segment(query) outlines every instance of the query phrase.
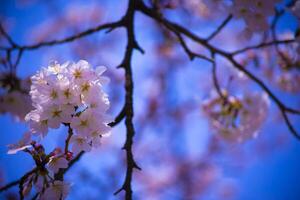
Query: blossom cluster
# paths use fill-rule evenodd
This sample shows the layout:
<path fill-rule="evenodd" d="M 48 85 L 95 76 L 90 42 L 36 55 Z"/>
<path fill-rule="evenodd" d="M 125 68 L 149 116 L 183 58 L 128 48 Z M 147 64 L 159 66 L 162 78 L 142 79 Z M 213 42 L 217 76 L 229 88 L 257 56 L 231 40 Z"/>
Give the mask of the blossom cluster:
<path fill-rule="evenodd" d="M 274 73 L 278 76 L 275 76 L 275 83 L 283 90 L 292 93 L 298 93 L 300 90 L 300 74 L 298 68 L 300 64 L 300 57 L 297 53 L 293 55 L 288 51 L 282 51 L 281 55 L 277 60 L 277 64 L 279 67 L 278 73 Z"/>
<path fill-rule="evenodd" d="M 213 96 L 205 101 L 202 106 L 203 112 L 208 118 L 211 126 L 219 136 L 229 141 L 240 142 L 244 141 L 251 138 L 256 137 L 260 128 L 265 120 L 267 116 L 267 112 L 269 107 L 269 101 L 267 95 L 264 93 L 246 93 L 243 97 L 239 97 L 231 96 L 224 90 L 223 96 Z"/>
<path fill-rule="evenodd" d="M 49 67 L 44 68 L 31 78 L 32 83 L 30 93 L 34 108 L 36 108 L 26 115 L 25 120 L 29 123 L 30 131 L 34 134 L 42 137 L 46 136 L 49 128 L 58 129 L 62 123 L 72 128 L 73 133 L 70 141 L 73 153 L 77 153 L 81 151 L 90 151 L 92 146 L 98 146 L 100 143 L 100 139 L 103 135 L 107 135 L 110 131 L 108 124 L 110 120 L 106 113 L 109 107 L 109 102 L 107 94 L 102 89 L 103 84 L 108 83 L 108 78 L 101 76 L 106 69 L 102 66 L 98 67 L 94 70 L 86 61 L 82 60 L 76 63 L 65 63 L 61 65 L 54 61 Z"/>
<path fill-rule="evenodd" d="M 201 15 L 199 16 L 207 17 L 209 18 L 214 16 L 217 14 L 223 13 L 228 7 L 226 3 L 227 3 L 226 1 L 214 0 L 189 0 L 183 2 L 186 4 L 187 8 L 191 9 L 194 13 Z M 183 4 L 179 0 L 177 4 L 179 5 Z M 214 10 L 214 12 L 211 11 Z"/>
<path fill-rule="evenodd" d="M 282 0 L 255 0 L 251 1 L 245 0 L 235 0 L 232 5 L 231 10 L 232 13 L 235 18 L 240 18 L 244 20 L 246 24 L 247 28 L 246 29 L 250 34 L 254 32 L 259 32 L 267 30 L 269 28 L 268 21 L 268 17 L 269 17 L 275 14 L 274 9 L 275 5 L 281 1 Z"/>
<path fill-rule="evenodd" d="M 294 5 L 291 9 L 292 13 L 297 17 L 298 21 L 300 21 L 300 1 L 296 1 Z"/>
<path fill-rule="evenodd" d="M 43 200 L 51 199 L 56 200 L 61 199 L 65 199 L 69 192 L 70 188 L 70 183 L 63 181 L 55 177 L 64 171 L 60 171 L 60 169 L 68 168 L 68 162 L 72 159 L 72 155 L 69 151 L 67 154 L 62 153 L 62 150 L 59 148 L 54 149 L 49 155 L 46 154 L 44 147 L 40 144 L 36 143 L 35 141 L 31 141 L 30 133 L 28 131 L 19 143 L 10 147 L 11 148 L 15 148 L 20 145 L 17 150 L 10 150 L 9 153 L 14 153 L 18 150 L 23 150 L 32 155 L 37 167 L 29 174 L 21 185 L 22 187 L 20 188 L 23 196 L 29 196 L 34 185 L 34 187 L 37 193 L 37 198 Z"/>
<path fill-rule="evenodd" d="M 106 113 L 109 108 L 109 102 L 107 94 L 103 90 L 103 85 L 110 80 L 102 75 L 107 68 L 101 66 L 94 69 L 84 59 L 76 63 L 69 62 L 62 64 L 55 62 L 51 63 L 47 68 L 42 68 L 38 73 L 31 77 L 31 84 L 30 93 L 33 109 L 25 116 L 25 120 L 29 125 L 30 129 L 17 144 L 9 145 L 9 149 L 8 154 L 13 154 L 19 151 L 25 151 L 31 155 L 37 165 L 36 171 L 28 176 L 23 184 L 23 195 L 29 195 L 33 184 L 38 192 L 38 199 L 65 199 L 70 188 L 70 184 L 56 178 L 58 174 L 62 173 L 61 169 L 66 169 L 69 165 L 69 161 L 72 160 L 73 154 L 77 154 L 82 151 L 89 151 L 94 147 L 100 146 L 101 137 L 110 133 L 110 128 L 107 124 L 112 120 Z M 68 126 L 68 134 L 64 152 L 59 148 L 55 148 L 51 153 L 46 154 L 43 146 L 32 140 L 34 136 L 43 139 L 48 133 L 50 129 L 58 129 L 61 125 Z M 69 151 L 69 145 L 73 147 Z"/>
<path fill-rule="evenodd" d="M 300 54 L 297 52 L 298 44 L 293 44 L 283 47 L 278 50 L 275 49 L 272 51 L 268 49 L 260 52 L 255 55 L 259 60 L 259 66 L 263 71 L 264 74 L 270 81 L 274 86 L 280 88 L 282 91 L 297 94 L 300 90 L 300 73 L 299 69 L 300 63 Z M 288 38 L 292 38 L 293 36 Z"/>
<path fill-rule="evenodd" d="M 30 96 L 28 94 L 30 87 L 30 83 L 29 79 L 25 79 L 21 80 L 16 77 L 12 74 L 8 73 L 4 73 L 0 75 L 0 88 L 1 86 L 0 95 L 0 113 L 9 113 L 18 121 L 23 121 L 25 117 L 26 114 L 32 109 Z"/>

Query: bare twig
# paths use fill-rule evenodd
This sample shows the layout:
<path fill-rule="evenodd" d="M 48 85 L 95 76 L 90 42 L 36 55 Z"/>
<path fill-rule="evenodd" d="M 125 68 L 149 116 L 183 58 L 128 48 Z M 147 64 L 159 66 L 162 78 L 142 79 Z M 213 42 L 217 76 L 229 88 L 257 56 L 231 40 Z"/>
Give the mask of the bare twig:
<path fill-rule="evenodd" d="M 125 109 L 126 105 L 124 105 L 122 109 L 113 122 L 112 122 L 108 124 L 109 126 L 113 127 L 122 121 L 123 118 L 124 120 L 125 114 Z"/>
<path fill-rule="evenodd" d="M 197 53 L 194 52 L 190 50 L 185 41 L 181 35 L 180 33 L 176 32 L 174 32 L 176 35 L 180 43 L 184 50 L 187 54 L 189 56 L 190 60 L 192 60 L 196 57 L 207 61 L 212 63 L 213 61 L 214 60 L 204 55 Z"/>
<path fill-rule="evenodd" d="M 0 192 L 2 192 L 8 189 L 21 183 L 23 184 L 27 177 L 33 173 L 37 171 L 37 168 L 33 168 L 32 170 L 28 172 L 23 176 L 19 179 L 11 182 L 0 188 Z M 80 159 L 84 153 L 83 151 L 81 152 L 73 159 L 69 162 L 69 164 L 68 168 L 64 169 L 64 172 L 62 173 L 65 173 Z"/>
<path fill-rule="evenodd" d="M 223 28 L 227 25 L 232 18 L 232 17 L 231 13 L 230 15 L 226 17 L 226 18 L 214 32 L 205 40 L 209 41 L 212 40 L 215 36 L 221 32 Z"/>
<path fill-rule="evenodd" d="M 215 61 L 215 56 L 216 55 L 212 54 L 212 59 L 213 57 L 214 61 L 212 64 L 212 75 L 213 83 L 218 94 L 226 103 L 227 99 L 222 92 L 221 88 L 218 81 L 216 67 L 217 69 L 216 59 Z"/>
<path fill-rule="evenodd" d="M 12 47 L 18 47 L 18 46 L 13 40 L 10 36 L 5 30 L 1 23 L 0 24 L 0 32 L 7 40 Z"/>
<path fill-rule="evenodd" d="M 24 50 L 22 51 L 29 50 L 34 50 L 43 47 L 47 46 L 51 46 L 72 42 L 78 39 L 92 34 L 99 31 L 106 29 L 110 29 L 118 27 L 120 27 L 123 25 L 123 21 L 120 20 L 120 21 L 110 23 L 102 24 L 96 27 L 92 28 L 89 29 L 74 35 L 67 37 L 63 39 L 58 39 L 50 41 L 42 42 L 36 44 L 30 45 L 19 46 L 5 47 L 1 47 L 0 50 Z"/>
<path fill-rule="evenodd" d="M 14 186 L 19 184 L 20 180 L 15 180 L 17 181 L 13 181 L 9 183 L 4 186 L 3 186 L 0 188 L 0 192 L 2 192 Z"/>
<path fill-rule="evenodd" d="M 295 42 L 295 40 L 293 39 L 290 39 L 286 40 L 276 40 L 268 42 L 264 42 L 259 44 L 246 47 L 239 50 L 237 50 L 231 53 L 233 55 L 235 55 L 243 53 L 250 50 L 261 49 L 259 48 L 264 48 L 276 45 L 285 44 L 290 44 Z"/>
<path fill-rule="evenodd" d="M 28 177 L 37 172 L 38 168 L 35 168 L 25 174 L 20 180 L 18 183 L 19 185 L 19 195 L 21 200 L 25 199 L 24 198 L 23 191 L 24 187 L 24 183 L 25 183 Z"/>
<path fill-rule="evenodd" d="M 291 133 L 298 139 L 300 139 L 300 137 L 299 133 L 297 133 L 296 129 L 295 129 L 289 119 L 285 109 L 284 108 L 280 108 L 280 110 L 287 125 Z"/>
<path fill-rule="evenodd" d="M 73 134 L 73 131 L 71 127 L 70 126 L 69 124 L 68 126 L 68 135 L 65 141 L 65 151 L 64 149 L 65 153 L 66 154 L 67 154 L 69 150 L 69 143 L 71 138 Z"/>

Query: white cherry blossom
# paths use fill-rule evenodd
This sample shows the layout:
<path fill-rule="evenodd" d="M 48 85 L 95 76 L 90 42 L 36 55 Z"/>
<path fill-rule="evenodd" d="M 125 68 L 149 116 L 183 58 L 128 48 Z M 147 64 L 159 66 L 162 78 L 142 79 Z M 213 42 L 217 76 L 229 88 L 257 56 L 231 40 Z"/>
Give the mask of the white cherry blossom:
<path fill-rule="evenodd" d="M 208 117 L 210 124 L 217 134 L 223 138 L 229 141 L 241 142 L 243 141 L 257 136 L 258 132 L 261 127 L 267 116 L 267 112 L 269 107 L 269 101 L 267 95 L 264 93 L 247 93 L 242 97 L 238 98 L 233 96 L 228 96 L 225 92 L 226 101 L 220 97 L 213 97 L 205 101 L 202 108 L 206 116 Z"/>
<path fill-rule="evenodd" d="M 14 144 L 8 145 L 9 151 L 6 153 L 11 154 L 15 154 L 19 151 L 25 150 L 26 149 L 30 147 L 31 147 L 31 136 L 30 132 L 26 132 L 26 134 L 25 132 L 22 138 L 18 143 Z"/>
<path fill-rule="evenodd" d="M 51 183 L 49 187 L 47 188 L 46 189 L 43 194 L 42 194 L 40 199 L 43 200 L 61 200 L 66 198 L 69 193 L 70 189 L 70 185 L 71 184 L 60 181 L 53 181 L 55 182 Z"/>
<path fill-rule="evenodd" d="M 59 169 L 63 168 L 67 168 L 68 166 L 68 162 L 65 157 L 61 156 L 52 156 L 49 161 L 48 166 L 49 170 L 51 170 L 54 174 L 58 172 L 59 170 Z"/>
<path fill-rule="evenodd" d="M 70 140 L 70 142 L 72 145 L 72 151 L 74 154 L 78 154 L 79 152 L 84 151 L 89 152 L 91 149 L 91 145 L 89 143 L 89 139 L 88 141 L 87 137 L 77 136 L 79 135 L 73 135 Z"/>
<path fill-rule="evenodd" d="M 90 142 L 92 132 L 99 132 L 99 135 L 109 132 L 109 128 L 107 125 L 110 119 L 106 113 L 109 108 L 109 102 L 107 94 L 102 89 L 103 84 L 108 83 L 108 79 L 102 75 L 107 70 L 103 65 L 94 69 L 92 68 L 87 61 L 82 60 L 76 63 L 67 62 L 61 65 L 56 62 L 52 62 L 49 67 L 41 69 L 38 73 L 31 78 L 32 84 L 30 93 L 35 109 L 29 113 L 27 115 L 25 119 L 29 123 L 30 129 L 34 134 L 44 136 L 47 134 L 49 128 L 57 129 L 62 124 L 69 124 L 75 135 L 79 135 L 87 140 L 86 143 Z"/>

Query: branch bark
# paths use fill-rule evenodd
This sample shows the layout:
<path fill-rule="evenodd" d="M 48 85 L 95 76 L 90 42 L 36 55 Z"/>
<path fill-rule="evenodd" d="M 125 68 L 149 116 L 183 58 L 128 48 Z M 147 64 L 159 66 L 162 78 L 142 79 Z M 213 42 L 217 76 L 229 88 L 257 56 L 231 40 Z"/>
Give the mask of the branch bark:
<path fill-rule="evenodd" d="M 134 27 L 134 17 L 136 9 L 136 0 L 129 0 L 128 7 L 126 14 L 124 17 L 126 32 L 127 30 L 127 45 L 125 53 L 123 60 L 119 66 L 120 67 L 124 68 L 125 72 L 125 110 L 126 140 L 123 148 L 126 152 L 127 162 L 127 167 L 125 179 L 123 184 L 121 188 L 117 190 L 114 194 L 117 194 L 123 190 L 125 191 L 125 200 L 132 200 L 132 187 L 131 183 L 134 169 L 142 170 L 136 163 L 134 159 L 133 152 L 132 153 L 133 140 L 135 133 L 133 122 L 134 111 L 133 106 L 133 90 L 134 86 L 132 72 L 132 62 L 131 62 L 134 49 L 138 50 L 143 53 L 144 52 L 139 46 L 135 38 Z"/>

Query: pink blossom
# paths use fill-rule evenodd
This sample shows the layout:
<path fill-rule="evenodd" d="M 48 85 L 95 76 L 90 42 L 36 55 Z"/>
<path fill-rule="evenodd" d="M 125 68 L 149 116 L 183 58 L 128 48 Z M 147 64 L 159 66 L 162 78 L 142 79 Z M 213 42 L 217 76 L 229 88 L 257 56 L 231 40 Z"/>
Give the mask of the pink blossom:
<path fill-rule="evenodd" d="M 73 135 L 70 140 L 70 142 L 72 145 L 72 152 L 75 154 L 80 153 L 78 152 L 84 151 L 89 152 L 91 149 L 91 147 L 89 143 L 89 139 L 88 141 L 86 137 L 85 137 L 74 135 Z"/>
<path fill-rule="evenodd" d="M 70 185 L 71 184 L 60 181 L 54 181 L 44 192 L 41 196 L 40 200 L 56 200 L 65 199 L 67 196 L 70 190 Z"/>
<path fill-rule="evenodd" d="M 59 169 L 63 168 L 67 168 L 68 166 L 68 162 L 65 157 L 61 156 L 55 156 L 51 157 L 49 162 L 48 165 L 49 170 L 51 170 L 54 174 L 58 172 L 59 170 Z"/>
<path fill-rule="evenodd" d="M 9 151 L 6 153 L 11 154 L 15 154 L 19 151 L 25 150 L 26 149 L 32 146 L 30 145 L 31 141 L 31 136 L 30 132 L 26 132 L 26 134 L 25 132 L 22 138 L 18 143 L 14 144 L 8 145 Z"/>

